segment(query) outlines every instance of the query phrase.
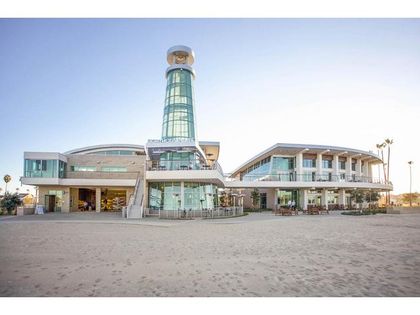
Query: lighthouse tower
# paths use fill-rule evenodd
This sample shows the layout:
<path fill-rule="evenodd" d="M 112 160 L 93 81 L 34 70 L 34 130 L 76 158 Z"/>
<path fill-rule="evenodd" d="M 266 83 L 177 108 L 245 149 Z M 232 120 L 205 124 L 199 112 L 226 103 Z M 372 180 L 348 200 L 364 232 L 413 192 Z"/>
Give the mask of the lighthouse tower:
<path fill-rule="evenodd" d="M 167 81 L 165 101 L 162 129 L 162 141 L 196 141 L 196 129 L 194 104 L 193 81 L 195 77 L 195 72 L 191 66 L 194 62 L 194 53 L 190 47 L 179 45 L 170 48 L 167 52 L 167 61 L 170 65 L 166 71 L 166 77 Z"/>

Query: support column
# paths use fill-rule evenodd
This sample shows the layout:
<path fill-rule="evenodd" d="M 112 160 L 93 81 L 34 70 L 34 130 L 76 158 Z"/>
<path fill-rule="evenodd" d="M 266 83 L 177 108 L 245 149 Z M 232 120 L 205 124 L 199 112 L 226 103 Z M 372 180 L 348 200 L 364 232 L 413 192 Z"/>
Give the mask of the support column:
<path fill-rule="evenodd" d="M 131 195 L 133 195 L 134 198 L 134 191 L 132 194 L 129 189 L 127 189 L 126 192 L 126 206 L 128 206 L 130 199 Z M 134 203 L 134 200 L 133 201 Z"/>
<path fill-rule="evenodd" d="M 274 210 L 277 210 L 278 208 L 278 193 L 279 189 L 277 187 L 274 192 Z"/>
<path fill-rule="evenodd" d="M 316 163 L 317 171 L 318 178 L 321 178 L 322 172 L 322 154 L 318 153 L 317 155 L 317 159 Z"/>
<path fill-rule="evenodd" d="M 362 175 L 362 163 L 361 159 L 357 159 L 356 166 L 356 176 L 360 178 Z"/>
<path fill-rule="evenodd" d="M 338 155 L 334 155 L 333 158 L 333 173 L 334 181 L 339 181 L 339 159 Z"/>
<path fill-rule="evenodd" d="M 338 200 L 339 205 L 344 205 L 345 207 L 346 203 L 346 193 L 345 189 L 339 189 Z"/>
<path fill-rule="evenodd" d="M 100 212 L 101 210 L 101 188 L 96 188 L 96 202 L 95 206 L 96 212 Z"/>
<path fill-rule="evenodd" d="M 367 167 L 368 171 L 367 175 L 372 181 L 372 166 L 373 168 L 372 164 L 369 163 Z M 379 169 L 378 176 L 380 176 L 379 173 L 380 175 L 380 171 Z"/>
<path fill-rule="evenodd" d="M 323 188 L 325 189 L 322 190 L 321 199 L 321 205 L 326 207 L 327 210 L 328 208 L 328 189 Z"/>
<path fill-rule="evenodd" d="M 364 179 L 368 181 L 368 182 L 372 182 L 371 181 L 369 177 L 369 163 L 366 161 L 364 161 L 363 169 L 362 170 Z"/>
<path fill-rule="evenodd" d="M 296 176 L 295 180 L 298 181 L 303 181 L 302 175 L 303 173 L 302 169 L 303 167 L 303 153 L 298 153 L 296 156 Z"/>
<path fill-rule="evenodd" d="M 184 199 L 184 182 L 181 182 L 180 195 L 179 197 L 181 201 L 180 208 L 180 209 L 184 209 L 185 208 Z"/>
<path fill-rule="evenodd" d="M 70 188 L 67 188 L 63 190 L 63 198 L 61 208 L 61 212 L 66 213 L 70 212 L 70 198 L 71 200 Z"/>
<path fill-rule="evenodd" d="M 300 207 L 304 210 L 306 211 L 307 210 L 308 198 L 308 190 L 306 189 L 302 189 L 300 192 L 300 197 L 301 195 L 300 202 Z"/>
<path fill-rule="evenodd" d="M 351 156 L 349 156 L 347 157 L 346 166 L 346 181 L 350 181 L 349 180 L 352 174 L 352 160 Z"/>

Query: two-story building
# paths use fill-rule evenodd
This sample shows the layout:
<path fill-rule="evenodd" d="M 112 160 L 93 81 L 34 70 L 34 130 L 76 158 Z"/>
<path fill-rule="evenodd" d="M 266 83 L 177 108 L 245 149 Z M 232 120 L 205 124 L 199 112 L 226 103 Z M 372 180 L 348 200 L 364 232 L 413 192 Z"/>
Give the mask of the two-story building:
<path fill-rule="evenodd" d="M 118 211 L 124 209 L 127 218 L 137 218 L 158 214 L 162 217 L 179 217 L 179 213 L 192 212 L 197 216 L 219 213 L 238 214 L 237 210 L 226 212 L 225 208 L 233 209 L 251 206 L 251 193 L 256 187 L 260 196 L 260 207 L 273 209 L 294 200 L 302 210 L 312 204 L 328 207 L 335 205 L 345 206 L 349 204 L 351 191 L 358 189 L 373 192 L 392 191 L 392 185 L 373 178 L 372 167 L 383 162 L 372 152 L 334 146 L 279 143 L 260 153 L 239 167 L 229 177 L 223 172 L 218 162 L 220 142 L 197 141 L 193 84 L 196 74 L 192 67 L 195 56 L 192 50 L 185 46 L 174 46 L 167 51 L 167 59 L 169 66 L 166 71 L 167 84 L 165 97 L 161 139 L 148 141 L 145 146 L 122 144 L 91 146 L 62 153 L 52 152 L 24 152 L 24 174 L 21 180 L 22 184 L 33 185 L 38 188 L 38 204 L 43 205 L 47 211 Z M 230 201 L 226 202 L 227 195 Z"/>

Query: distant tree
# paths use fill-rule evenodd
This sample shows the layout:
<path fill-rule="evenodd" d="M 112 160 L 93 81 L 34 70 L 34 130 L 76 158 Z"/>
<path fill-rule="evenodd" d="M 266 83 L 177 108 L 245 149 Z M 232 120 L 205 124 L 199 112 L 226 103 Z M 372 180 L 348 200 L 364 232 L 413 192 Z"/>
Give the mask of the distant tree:
<path fill-rule="evenodd" d="M 254 210 L 258 205 L 259 207 L 260 198 L 260 194 L 258 189 L 256 188 L 255 187 L 251 194 L 252 203 Z"/>
<path fill-rule="evenodd" d="M 4 179 L 5 184 L 6 182 L 5 189 L 5 194 L 7 191 L 7 186 L 8 184 L 11 180 L 12 179 L 10 175 L 6 174 L 3 179 Z"/>
<path fill-rule="evenodd" d="M 220 196 L 220 205 L 223 207 L 228 207 L 230 204 L 230 196 L 224 191 L 223 191 Z"/>
<path fill-rule="evenodd" d="M 18 194 L 16 193 L 12 194 L 8 192 L 5 192 L 5 194 L 3 198 L 1 199 L 0 203 L 0 207 L 4 209 L 10 214 L 17 206 L 21 205 L 21 201 Z"/>
<path fill-rule="evenodd" d="M 415 193 L 411 193 L 412 201 L 412 203 L 419 203 L 420 201 L 420 193 L 414 192 Z M 404 193 L 402 197 L 402 202 L 405 203 L 410 203 L 410 193 Z"/>
<path fill-rule="evenodd" d="M 365 201 L 370 203 L 371 202 L 375 202 L 379 201 L 380 197 L 380 194 L 377 192 L 367 192 L 364 197 L 364 199 Z"/>
<path fill-rule="evenodd" d="M 350 195 L 353 201 L 358 204 L 362 203 L 365 199 L 365 194 L 360 190 L 353 190 Z"/>

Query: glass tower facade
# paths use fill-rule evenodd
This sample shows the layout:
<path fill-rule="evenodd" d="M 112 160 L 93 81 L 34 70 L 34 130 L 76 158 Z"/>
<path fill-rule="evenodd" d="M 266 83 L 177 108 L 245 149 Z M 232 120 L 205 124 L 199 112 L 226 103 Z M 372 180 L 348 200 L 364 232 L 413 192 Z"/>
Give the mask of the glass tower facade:
<path fill-rule="evenodd" d="M 194 103 L 193 88 L 192 84 L 193 78 L 193 74 L 186 69 L 181 68 L 172 70 L 167 74 L 167 83 L 165 103 L 162 130 L 162 140 L 195 140 L 195 134 Z"/>

